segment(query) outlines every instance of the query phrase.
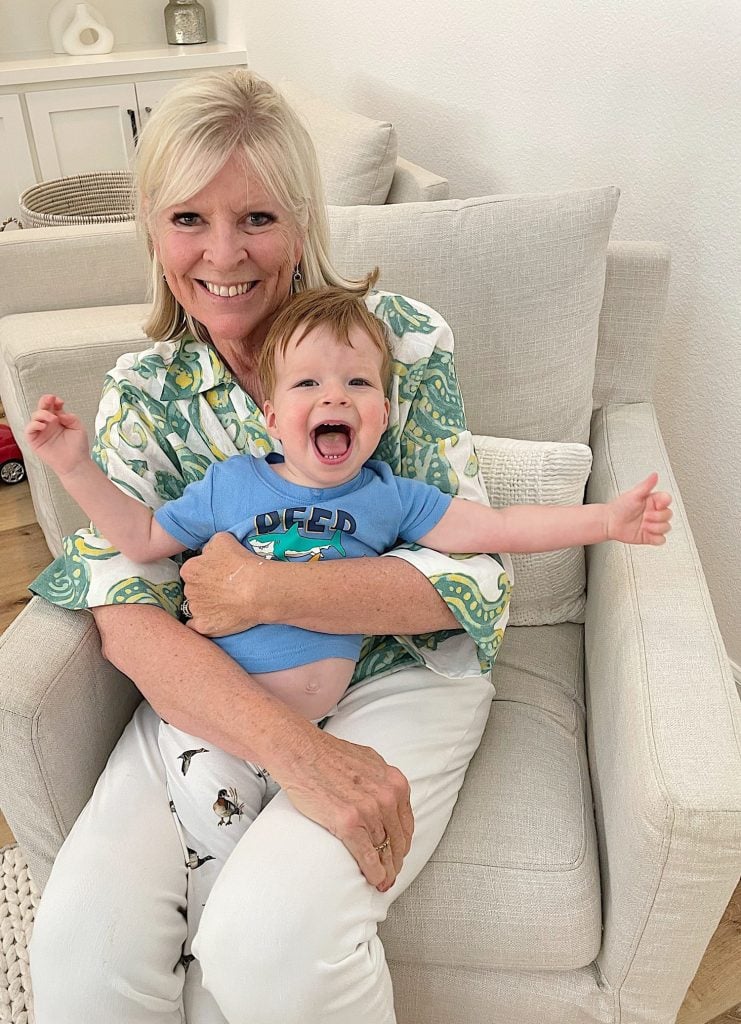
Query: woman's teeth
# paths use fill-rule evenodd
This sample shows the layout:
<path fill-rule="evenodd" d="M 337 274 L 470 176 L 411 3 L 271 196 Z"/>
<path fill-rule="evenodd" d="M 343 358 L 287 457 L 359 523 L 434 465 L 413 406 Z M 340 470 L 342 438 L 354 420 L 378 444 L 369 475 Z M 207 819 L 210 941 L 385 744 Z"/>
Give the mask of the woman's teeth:
<path fill-rule="evenodd" d="M 226 286 L 214 284 L 206 281 L 201 282 L 211 294 L 221 297 L 233 297 L 237 295 L 241 295 L 251 290 L 256 282 L 248 282 L 241 284 Z"/>

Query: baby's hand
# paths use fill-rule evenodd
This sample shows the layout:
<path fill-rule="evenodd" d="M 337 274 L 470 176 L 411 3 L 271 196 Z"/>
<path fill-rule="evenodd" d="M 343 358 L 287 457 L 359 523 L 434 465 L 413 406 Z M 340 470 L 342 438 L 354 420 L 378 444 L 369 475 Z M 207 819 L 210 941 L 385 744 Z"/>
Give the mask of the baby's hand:
<path fill-rule="evenodd" d="M 672 516 L 670 506 L 672 499 L 669 493 L 653 491 L 659 478 L 655 472 L 630 490 L 623 493 L 607 505 L 607 527 L 608 539 L 631 544 L 641 544 L 660 545 L 666 542 L 666 534 L 671 529 L 670 520 Z"/>
<path fill-rule="evenodd" d="M 87 435 L 79 418 L 72 414 L 65 412 L 63 400 L 54 395 L 42 395 L 39 400 L 37 407 L 25 429 L 26 437 L 33 451 L 60 476 L 67 474 L 89 458 L 89 448 Z"/>

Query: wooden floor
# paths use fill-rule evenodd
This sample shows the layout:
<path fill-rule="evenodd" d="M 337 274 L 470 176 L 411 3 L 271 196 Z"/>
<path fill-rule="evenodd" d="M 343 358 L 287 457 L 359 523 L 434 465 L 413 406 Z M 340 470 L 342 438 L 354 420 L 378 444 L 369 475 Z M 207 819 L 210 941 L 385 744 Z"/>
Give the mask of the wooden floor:
<path fill-rule="evenodd" d="M 677 1018 L 677 1024 L 741 1024 L 741 887 L 740 883 L 710 944 Z M 0 484 L 0 543 L 3 554 L 0 588 L 0 634 L 7 627 L 30 598 L 27 585 L 51 559 L 33 510 L 28 482 L 12 486 Z M 12 835 L 0 812 L 0 847 L 14 841 Z"/>

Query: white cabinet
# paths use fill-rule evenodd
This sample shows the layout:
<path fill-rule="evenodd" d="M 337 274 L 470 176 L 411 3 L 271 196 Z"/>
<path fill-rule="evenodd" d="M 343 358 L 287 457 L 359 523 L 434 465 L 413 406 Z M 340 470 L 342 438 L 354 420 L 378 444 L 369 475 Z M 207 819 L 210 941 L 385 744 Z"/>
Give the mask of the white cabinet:
<path fill-rule="evenodd" d="M 17 216 L 19 212 L 17 200 L 21 192 L 33 184 L 36 180 L 20 102 L 18 96 L 12 95 L 0 95 L 0 152 L 4 158 L 0 161 L 0 221 L 12 216 Z"/>
<path fill-rule="evenodd" d="M 130 166 L 139 131 L 156 104 L 180 79 L 134 82 L 29 92 L 26 97 L 42 180 L 90 172 L 126 169 Z"/>
<path fill-rule="evenodd" d="M 5 53 L 0 60 L 0 220 L 18 215 L 18 195 L 36 182 L 87 172 L 128 169 L 139 132 L 158 102 L 177 83 L 209 69 L 245 66 L 248 53 L 240 46 L 217 42 L 192 47 L 149 44 L 135 48 L 122 47 L 108 54 L 82 59 L 41 51 L 16 55 Z"/>
<path fill-rule="evenodd" d="M 137 111 L 134 85 L 130 83 L 27 93 L 26 98 L 42 180 L 89 172 L 116 170 L 127 167 L 133 154 Z"/>
<path fill-rule="evenodd" d="M 137 82 L 135 86 L 139 113 L 139 124 L 141 128 L 146 124 L 153 109 L 170 89 L 185 79 L 162 79 Z"/>

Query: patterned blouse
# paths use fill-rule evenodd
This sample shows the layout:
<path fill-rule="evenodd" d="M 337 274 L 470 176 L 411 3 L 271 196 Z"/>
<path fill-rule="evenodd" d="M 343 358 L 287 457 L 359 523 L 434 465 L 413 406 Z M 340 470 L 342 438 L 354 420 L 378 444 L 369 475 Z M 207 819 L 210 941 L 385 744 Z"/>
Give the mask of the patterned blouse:
<path fill-rule="evenodd" d="M 202 477 L 211 462 L 245 451 L 259 458 L 281 447 L 267 432 L 262 413 L 212 348 L 187 335 L 176 341 L 160 342 L 143 352 L 123 355 L 106 378 L 97 417 L 93 457 L 116 485 L 154 509 L 181 494 L 186 484 Z M 389 425 L 373 457 L 387 462 L 396 474 L 425 480 L 446 492 L 481 502 L 487 502 L 454 370 L 452 330 L 431 308 L 397 295 L 373 291 L 366 300 L 368 307 L 390 327 L 394 360 Z M 413 664 L 424 664 L 441 675 L 456 677 L 488 673 L 499 648 L 508 618 L 512 575 L 511 562 L 507 555 L 446 555 L 412 544 L 403 544 L 393 550 L 424 573 L 460 622 L 460 629 L 410 636 L 366 636 L 352 682 L 365 681 Z M 132 563 L 90 528 L 64 539 L 63 553 L 30 586 L 35 593 L 56 604 L 73 609 L 125 603 L 158 604 L 177 618 L 183 597 L 176 558 L 143 565 Z"/>

